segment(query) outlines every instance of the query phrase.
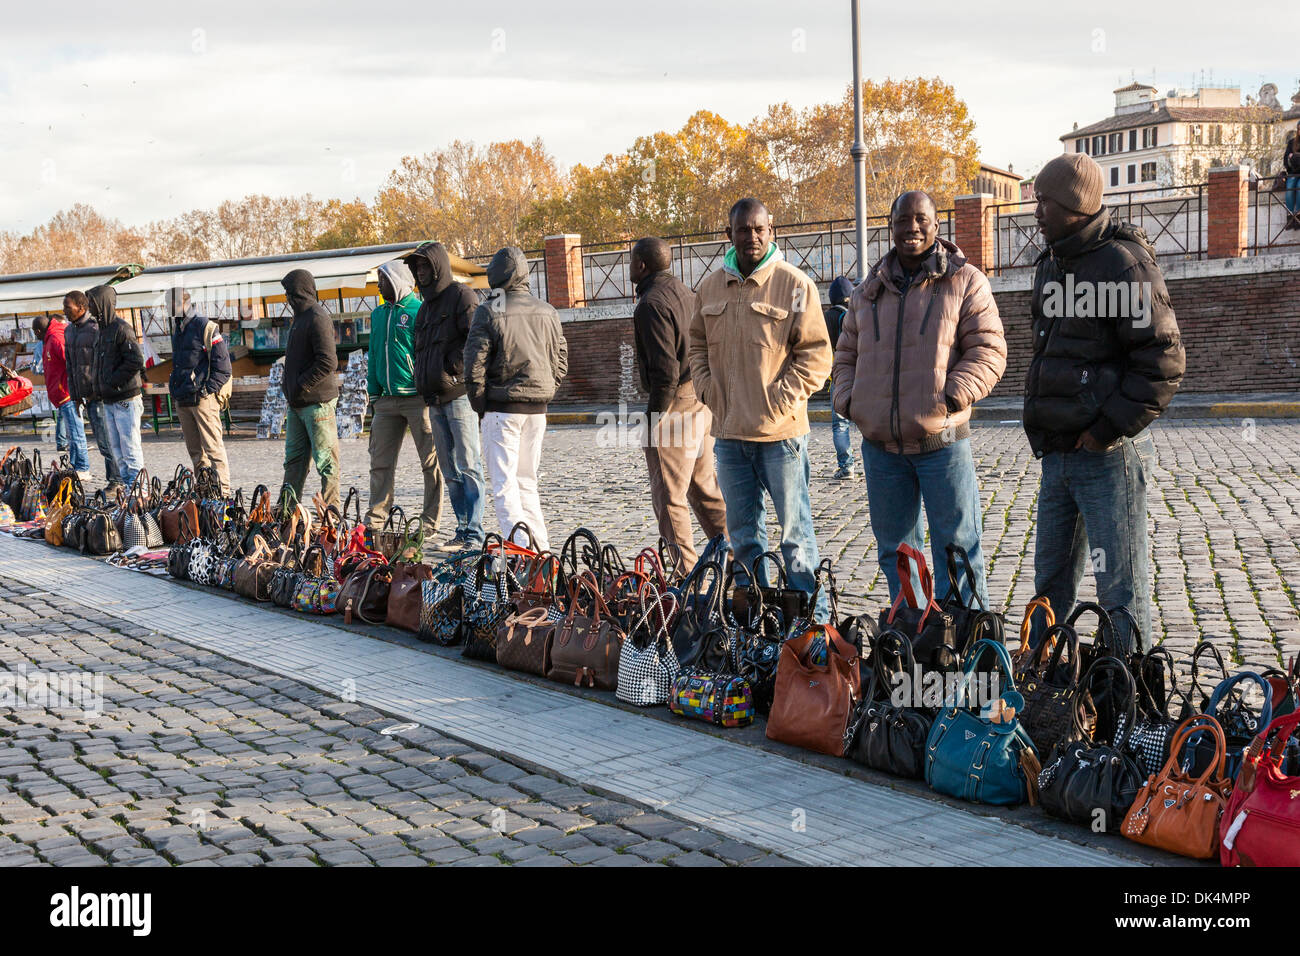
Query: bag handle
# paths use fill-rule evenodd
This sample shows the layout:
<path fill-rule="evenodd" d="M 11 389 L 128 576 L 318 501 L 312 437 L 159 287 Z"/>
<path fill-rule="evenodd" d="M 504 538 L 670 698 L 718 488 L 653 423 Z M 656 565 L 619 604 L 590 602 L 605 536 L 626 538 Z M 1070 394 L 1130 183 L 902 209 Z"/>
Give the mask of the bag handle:
<path fill-rule="evenodd" d="M 1199 681 L 1200 674 L 1199 669 L 1201 655 L 1208 651 L 1220 669 L 1220 676 L 1215 685 L 1229 677 L 1224 660 L 1218 648 L 1211 640 L 1203 639 L 1197 643 L 1193 651 L 1191 659 L 1191 690 L 1193 694 L 1200 692 L 1203 710 L 1207 705 L 1210 695 L 1206 694 Z"/>
<path fill-rule="evenodd" d="M 526 543 L 525 547 L 530 551 L 537 553 L 540 549 L 533 533 L 525 521 L 521 521 L 516 522 L 505 539 L 517 545 L 518 543 L 515 539 L 515 535 L 521 528 L 524 532 Z"/>
<path fill-rule="evenodd" d="M 1049 629 L 1056 625 L 1056 618 L 1049 599 L 1043 595 L 1036 595 L 1026 605 L 1020 629 L 1020 638 L 1021 644 L 1015 653 L 1016 657 L 1030 654 L 1032 650 L 1029 644 L 1030 633 L 1032 628 L 1032 622 L 1035 612 L 1041 611 L 1044 616 L 1046 627 Z"/>
<path fill-rule="evenodd" d="M 754 559 L 751 570 L 751 583 L 758 588 L 759 571 L 765 561 L 772 564 L 775 568 L 777 573 L 776 582 L 769 586 L 783 591 L 788 588 L 787 576 L 781 555 L 774 551 L 766 551 L 761 553 Z"/>
<path fill-rule="evenodd" d="M 1140 709 L 1149 714 L 1170 717 L 1170 704 L 1176 698 L 1181 697 L 1187 709 L 1191 710 L 1191 703 L 1187 695 L 1178 685 L 1174 660 L 1168 649 L 1161 645 L 1156 645 L 1148 652 L 1136 668 L 1136 678 Z M 1148 682 L 1146 672 L 1152 662 L 1161 662 L 1160 673 L 1162 681 L 1167 677 L 1168 688 L 1163 709 L 1157 705 L 1156 696 Z"/>
<path fill-rule="evenodd" d="M 1011 660 L 1004 644 L 986 639 L 982 639 L 973 645 L 965 664 L 959 687 L 960 692 L 956 699 L 964 701 L 968 684 L 973 678 L 984 656 L 992 653 L 996 664 L 1004 673 L 1007 683 L 1002 689 L 1004 693 L 1016 691 Z"/>
<path fill-rule="evenodd" d="M 571 625 L 575 619 L 579 604 L 578 597 L 581 592 L 585 591 L 589 593 L 592 599 L 592 606 L 591 613 L 588 618 L 592 627 L 596 627 L 601 619 L 603 610 L 605 616 L 609 617 L 609 610 L 601 593 L 599 584 L 592 571 L 588 570 L 583 572 L 569 582 L 569 606 L 566 616 L 566 622 Z"/>
<path fill-rule="evenodd" d="M 814 613 L 824 577 L 826 583 L 830 615 L 830 622 L 837 627 L 840 620 L 838 600 L 839 594 L 833 570 L 833 566 L 830 558 L 823 558 L 814 573 L 814 589 L 809 600 L 810 613 Z"/>
<path fill-rule="evenodd" d="M 1077 635 L 1079 629 L 1075 624 L 1083 614 L 1090 613 L 1096 616 L 1098 623 L 1098 632 L 1093 645 L 1095 650 L 1104 652 L 1112 656 L 1126 658 L 1131 654 L 1132 648 L 1127 646 L 1121 647 L 1109 612 L 1094 602 L 1080 602 L 1066 620 L 1066 625 L 1074 630 Z"/>
<path fill-rule="evenodd" d="M 950 588 L 950 593 L 959 604 L 969 610 L 973 610 L 976 603 L 981 611 L 988 609 L 974 584 L 976 580 L 967 550 L 959 545 L 950 543 L 945 546 L 946 562 Z M 960 580 L 963 575 L 970 586 L 972 599 L 969 603 L 961 599 Z"/>
<path fill-rule="evenodd" d="M 634 560 L 633 569 L 638 572 L 654 580 L 661 591 L 668 589 L 668 583 L 660 557 L 659 552 L 654 548 L 646 547 L 639 552 Z"/>
<path fill-rule="evenodd" d="M 661 535 L 658 540 L 657 547 L 657 554 L 662 571 L 668 579 L 680 581 L 686 576 L 685 560 L 680 546 L 674 541 L 668 541 Z"/>
<path fill-rule="evenodd" d="M 1230 695 L 1244 712 L 1255 718 L 1259 727 L 1266 727 L 1272 720 L 1272 701 L 1273 689 L 1260 674 L 1249 670 L 1242 670 L 1218 684 L 1211 697 L 1205 713 L 1210 716 L 1218 717 L 1218 709 Z M 1263 692 L 1264 700 L 1258 715 L 1250 714 L 1242 694 L 1234 689 L 1238 685 L 1252 680 Z"/>
<path fill-rule="evenodd" d="M 1203 786 L 1212 773 L 1216 778 L 1223 778 L 1227 746 L 1225 736 L 1221 726 L 1215 718 L 1207 714 L 1192 715 L 1177 726 L 1173 735 L 1168 758 L 1162 771 L 1162 776 L 1171 776 L 1180 768 L 1179 759 L 1184 746 L 1193 734 L 1210 733 L 1215 741 L 1215 756 L 1195 782 L 1195 786 Z"/>
<path fill-rule="evenodd" d="M 871 658 L 873 675 L 878 676 L 881 682 L 887 685 L 892 682 L 893 675 L 899 673 L 911 675 L 915 670 L 915 659 L 911 642 L 903 632 L 896 628 L 887 628 L 874 636 L 871 641 Z M 897 660 L 898 667 L 886 670 L 885 655 L 890 655 Z"/>
<path fill-rule="evenodd" d="M 403 507 L 394 505 L 390 510 L 384 524 L 381 529 L 383 533 L 398 533 L 405 525 L 406 517 Z"/>
<path fill-rule="evenodd" d="M 580 576 L 579 563 L 598 574 L 602 574 L 601 563 L 601 547 L 599 541 L 593 533 L 584 527 L 579 527 L 566 539 L 561 548 L 560 561 L 561 586 L 566 591 L 570 591 L 570 583 Z"/>
<path fill-rule="evenodd" d="M 1074 688 L 1079 685 L 1081 662 L 1079 642 L 1077 634 L 1067 623 L 1054 626 L 1044 633 L 1044 638 L 1038 645 L 1028 663 L 1029 670 L 1045 682 L 1059 680 L 1061 661 L 1064 651 L 1069 651 L 1066 663 L 1070 669 L 1065 687 Z M 1051 653 L 1047 666 L 1041 667 L 1044 654 L 1050 647 Z"/>
<path fill-rule="evenodd" d="M 919 610 L 925 608 L 917 626 L 918 636 L 923 630 L 931 610 L 943 614 L 933 598 L 933 580 L 924 556 L 920 551 L 905 543 L 900 543 L 897 547 L 897 570 L 900 586 L 899 595 L 892 604 L 886 623 L 892 626 L 898 612 L 906 601 L 909 607 Z M 911 563 L 916 563 L 925 604 L 921 604 L 912 587 L 911 578 Z"/>

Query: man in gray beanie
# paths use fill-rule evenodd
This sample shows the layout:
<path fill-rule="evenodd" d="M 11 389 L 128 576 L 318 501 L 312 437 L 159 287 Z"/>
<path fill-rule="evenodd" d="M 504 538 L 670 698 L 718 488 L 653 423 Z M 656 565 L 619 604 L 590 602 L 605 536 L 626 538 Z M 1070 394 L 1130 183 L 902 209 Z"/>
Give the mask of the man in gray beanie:
<path fill-rule="evenodd" d="M 1113 220 L 1102 202 L 1102 169 L 1086 154 L 1068 153 L 1051 160 L 1035 178 L 1036 218 L 1048 246 L 1037 260 L 1031 307 L 1033 350 L 1025 388 L 1024 426 L 1034 453 L 1042 462 L 1035 557 L 1035 592 L 1048 598 L 1058 618 L 1071 613 L 1086 564 L 1093 566 L 1099 603 L 1113 615 L 1117 636 L 1137 652 L 1151 647 L 1146 490 L 1154 460 L 1154 445 L 1148 426 L 1164 411 L 1180 384 L 1186 361 L 1176 320 L 1153 248 L 1141 228 Z M 1031 634 L 1031 645 L 1042 639 L 1041 616 Z"/>

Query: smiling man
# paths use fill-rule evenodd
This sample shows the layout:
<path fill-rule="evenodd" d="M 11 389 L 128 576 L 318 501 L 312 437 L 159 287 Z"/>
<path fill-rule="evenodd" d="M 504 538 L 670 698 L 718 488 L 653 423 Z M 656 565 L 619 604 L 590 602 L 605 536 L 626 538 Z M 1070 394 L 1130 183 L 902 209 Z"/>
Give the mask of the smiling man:
<path fill-rule="evenodd" d="M 700 282 L 689 332 L 688 358 L 698 397 L 711 412 L 719 483 L 725 504 L 728 537 L 736 559 L 747 570 L 767 547 L 764 490 L 772 498 L 781 530 L 781 548 L 790 587 L 812 594 L 818 550 L 812 522 L 809 488 L 810 480 L 808 398 L 825 383 L 831 367 L 830 343 L 816 285 L 807 275 L 785 261 L 774 240 L 770 214 L 762 202 L 746 197 L 731 207 L 727 235 L 732 244 L 723 265 Z M 824 590 L 817 601 L 818 621 L 827 620 L 828 604 Z"/>
<path fill-rule="evenodd" d="M 1085 154 L 1065 154 L 1050 161 L 1035 178 L 1036 217 L 1048 247 L 1037 260 L 1031 307 L 1033 350 L 1025 387 L 1024 426 L 1035 456 L 1042 460 L 1035 558 L 1035 591 L 1047 597 L 1058 617 L 1071 612 L 1086 565 L 1093 567 L 1099 601 L 1108 611 L 1125 607 L 1139 626 L 1133 650 L 1151 648 L 1146 489 L 1154 459 L 1154 444 L 1147 427 L 1164 411 L 1181 382 L 1186 361 L 1178 326 L 1152 246 L 1140 228 L 1113 220 L 1102 203 L 1103 179 L 1099 165 Z M 1120 639 L 1131 638 L 1129 617 L 1119 614 L 1114 622 Z M 1042 616 L 1036 616 L 1031 644 L 1041 639 Z M 1134 294 L 1115 297 L 1104 292 L 1116 288 L 1136 290 Z M 1067 286 L 1081 295 L 1061 295 Z"/>

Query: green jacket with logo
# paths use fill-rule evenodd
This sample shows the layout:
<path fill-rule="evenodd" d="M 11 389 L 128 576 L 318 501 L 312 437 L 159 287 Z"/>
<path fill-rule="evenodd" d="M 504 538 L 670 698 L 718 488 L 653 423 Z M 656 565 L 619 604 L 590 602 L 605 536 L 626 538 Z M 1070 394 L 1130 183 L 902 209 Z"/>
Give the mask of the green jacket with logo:
<path fill-rule="evenodd" d="M 411 396 L 416 394 L 413 357 L 414 322 L 420 306 L 420 298 L 410 291 L 395 304 L 383 303 L 371 313 L 371 325 L 368 362 L 368 393 L 371 397 L 384 396 Z"/>

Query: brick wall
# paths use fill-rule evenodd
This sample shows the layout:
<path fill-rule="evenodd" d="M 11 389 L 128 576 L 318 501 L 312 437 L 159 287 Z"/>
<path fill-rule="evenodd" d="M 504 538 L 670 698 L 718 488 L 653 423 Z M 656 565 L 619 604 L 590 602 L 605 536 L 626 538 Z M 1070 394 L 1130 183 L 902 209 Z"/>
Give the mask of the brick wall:
<path fill-rule="evenodd" d="M 1230 266 L 1212 261 L 1169 270 L 1167 283 L 1187 351 L 1187 370 L 1182 390 L 1194 392 L 1300 391 L 1300 259 L 1291 255 L 1273 260 L 1280 268 L 1259 270 L 1262 260 L 1238 259 Z M 563 325 L 569 345 L 570 375 L 557 396 L 556 403 L 616 405 L 621 397 L 644 401 L 637 377 L 625 367 L 634 343 L 630 317 L 610 317 L 592 321 L 565 321 Z M 995 294 L 1008 339 L 1008 370 L 993 394 L 1004 398 L 1021 394 L 1031 350 L 1028 279 L 1015 282 L 998 281 Z M 579 316 L 589 310 L 574 310 L 566 316 Z"/>

